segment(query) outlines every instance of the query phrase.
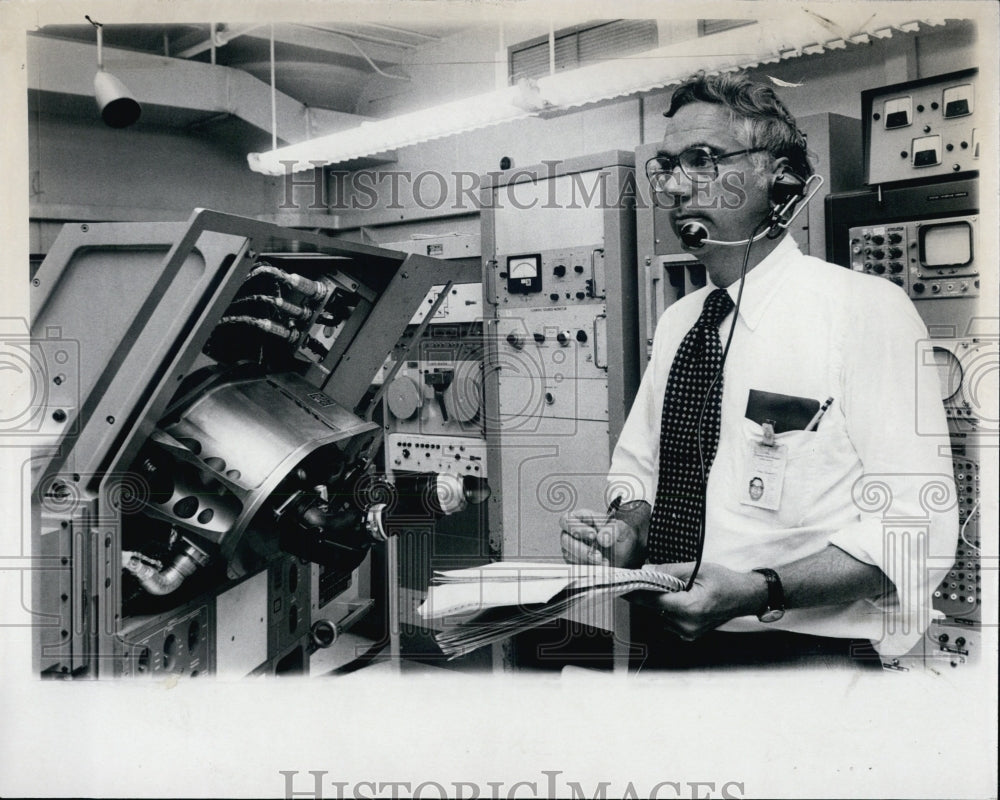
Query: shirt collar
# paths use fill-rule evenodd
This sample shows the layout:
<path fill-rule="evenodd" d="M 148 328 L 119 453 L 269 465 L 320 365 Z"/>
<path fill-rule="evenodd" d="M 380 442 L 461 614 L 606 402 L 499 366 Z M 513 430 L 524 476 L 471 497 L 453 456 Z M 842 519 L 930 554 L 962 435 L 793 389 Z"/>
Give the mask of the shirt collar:
<path fill-rule="evenodd" d="M 793 259 L 801 253 L 797 245 L 790 235 L 786 234 L 773 251 L 754 267 L 748 271 L 744 279 L 746 284 L 740 304 L 739 313 L 744 322 L 753 331 L 764 315 L 768 306 L 784 282 L 784 273 L 791 265 Z M 735 305 L 741 281 L 736 281 L 726 289 Z"/>

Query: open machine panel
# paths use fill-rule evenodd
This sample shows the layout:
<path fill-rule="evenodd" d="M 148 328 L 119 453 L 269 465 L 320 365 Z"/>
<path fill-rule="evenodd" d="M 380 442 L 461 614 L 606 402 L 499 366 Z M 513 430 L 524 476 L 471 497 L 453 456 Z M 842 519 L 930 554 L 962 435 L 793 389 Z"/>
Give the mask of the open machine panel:
<path fill-rule="evenodd" d="M 376 603 L 369 578 L 370 556 L 392 532 L 393 513 L 411 518 L 442 513 L 443 488 L 432 475 L 399 488 L 373 471 L 382 433 L 371 413 L 381 399 L 371 382 L 429 289 L 455 280 L 456 268 L 425 256 L 396 252 L 206 210 L 197 210 L 186 223 L 120 223 L 67 225 L 33 278 L 31 352 L 35 446 L 31 466 L 35 614 L 34 665 L 39 675 L 87 677 L 307 672 L 310 651 L 331 643 Z"/>

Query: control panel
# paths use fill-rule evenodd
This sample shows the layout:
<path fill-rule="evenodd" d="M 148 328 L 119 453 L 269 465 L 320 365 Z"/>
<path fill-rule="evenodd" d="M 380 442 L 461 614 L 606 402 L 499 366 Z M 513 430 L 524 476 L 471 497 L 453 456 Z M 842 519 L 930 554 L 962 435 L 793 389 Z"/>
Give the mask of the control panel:
<path fill-rule="evenodd" d="M 923 179 L 978 170 L 984 125 L 977 121 L 977 69 L 971 69 L 866 91 L 862 93 L 862 111 L 866 137 L 865 161 L 867 184 Z"/>
<path fill-rule="evenodd" d="M 553 171 L 548 165 L 522 170 L 520 175 L 489 176 L 490 196 L 483 209 L 484 300 L 488 354 L 484 375 L 486 432 L 490 462 L 490 546 L 501 558 L 559 558 L 558 515 L 573 508 L 604 505 L 611 454 L 639 378 L 634 212 L 628 202 L 604 202 L 601 198 L 631 198 L 634 175 L 632 153 L 612 152 L 565 162 Z"/>
<path fill-rule="evenodd" d="M 979 519 L 980 487 L 979 464 L 971 458 L 956 456 L 953 460 L 958 503 L 960 533 L 954 565 L 948 575 L 934 593 L 933 607 L 951 618 L 970 623 L 980 621 L 982 584 L 980 550 L 981 546 Z"/>
<path fill-rule="evenodd" d="M 552 307 L 604 298 L 606 294 L 604 251 L 600 246 L 551 250 L 535 253 L 522 253 L 503 255 L 496 263 L 498 280 L 489 283 L 497 293 L 496 301 L 500 308 L 512 303 L 520 308 Z"/>
<path fill-rule="evenodd" d="M 978 214 L 928 220 L 856 226 L 849 229 L 851 269 L 886 278 L 904 289 L 913 300 L 944 298 L 977 297 L 980 290 L 979 270 L 976 261 L 976 244 L 978 225 Z"/>
<path fill-rule="evenodd" d="M 481 478 L 486 478 L 486 449 L 484 440 L 479 437 L 441 436 L 424 436 L 414 433 L 394 433 L 387 436 L 385 442 L 387 464 L 397 471 L 429 472 L 461 476 L 470 475 Z"/>

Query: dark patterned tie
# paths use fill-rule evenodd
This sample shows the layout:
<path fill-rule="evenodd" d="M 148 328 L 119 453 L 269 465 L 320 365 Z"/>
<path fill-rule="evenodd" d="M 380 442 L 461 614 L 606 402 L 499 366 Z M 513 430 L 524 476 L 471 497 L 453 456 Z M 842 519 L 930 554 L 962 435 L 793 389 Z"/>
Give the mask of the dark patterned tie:
<path fill-rule="evenodd" d="M 651 563 L 673 563 L 693 561 L 698 557 L 700 519 L 705 488 L 702 479 L 698 448 L 698 419 L 703 403 L 705 408 L 701 431 L 701 441 L 706 480 L 717 450 L 721 415 L 722 376 L 716 381 L 706 402 L 710 387 L 722 363 L 722 348 L 718 331 L 719 324 L 735 306 L 726 289 L 715 289 L 706 298 L 701 315 L 682 341 L 675 356 L 667 382 L 661 424 L 658 485 L 649 531 L 648 558 Z"/>

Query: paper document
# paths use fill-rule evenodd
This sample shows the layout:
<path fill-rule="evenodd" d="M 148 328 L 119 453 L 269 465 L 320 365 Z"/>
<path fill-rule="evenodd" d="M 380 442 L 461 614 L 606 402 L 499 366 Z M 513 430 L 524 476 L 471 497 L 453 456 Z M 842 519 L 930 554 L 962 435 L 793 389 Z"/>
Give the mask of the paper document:
<path fill-rule="evenodd" d="M 426 599 L 416 611 L 426 619 L 457 618 L 454 624 L 434 637 L 444 653 L 455 657 L 545 623 L 595 598 L 620 595 L 634 590 L 677 591 L 684 588 L 684 582 L 674 576 L 651 569 L 625 569 L 599 565 L 574 565 L 561 563 L 514 562 L 497 562 L 478 567 L 436 572 Z"/>

